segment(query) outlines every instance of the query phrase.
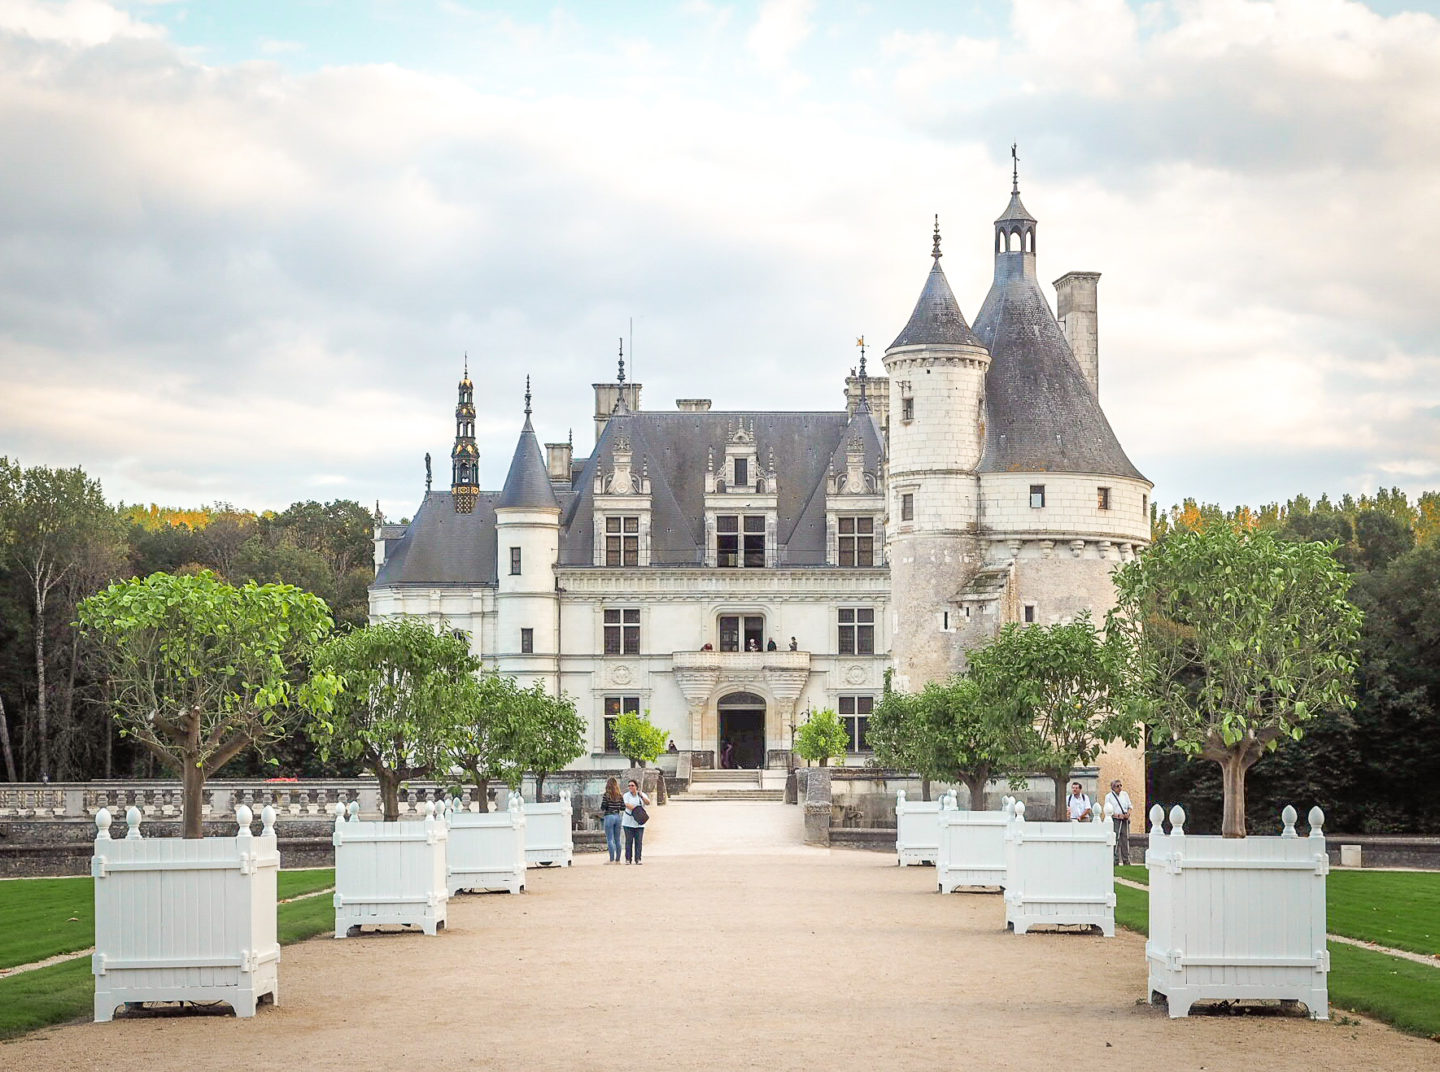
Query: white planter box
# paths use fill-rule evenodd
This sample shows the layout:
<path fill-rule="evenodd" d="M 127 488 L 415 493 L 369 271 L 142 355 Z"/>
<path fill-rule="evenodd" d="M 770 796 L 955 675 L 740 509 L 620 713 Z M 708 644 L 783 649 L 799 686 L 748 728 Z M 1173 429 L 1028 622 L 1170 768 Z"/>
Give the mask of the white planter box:
<path fill-rule="evenodd" d="M 909 801 L 905 790 L 898 790 L 896 797 L 896 840 L 897 862 L 900 867 L 933 863 L 937 860 L 939 841 L 938 814 L 943 802 L 949 799 L 953 802 L 953 792 L 936 801 Z"/>
<path fill-rule="evenodd" d="M 523 802 L 525 821 L 525 853 L 528 866 L 571 866 L 573 857 L 572 816 L 571 798 L 568 791 L 562 791 L 558 802 L 545 803 Z"/>
<path fill-rule="evenodd" d="M 1280 836 L 1233 839 L 1185 834 L 1183 809 L 1171 808 L 1171 833 L 1162 831 L 1163 809 L 1156 805 L 1150 812 L 1152 826 L 1146 860 L 1149 879 L 1149 937 L 1146 946 L 1151 1001 L 1164 994 L 1171 1017 L 1187 1016 L 1193 1001 L 1210 999 L 1233 1000 L 1277 999 L 1304 1002 L 1312 1018 L 1328 1019 L 1328 952 L 1326 942 L 1326 879 L 1329 869 L 1321 809 L 1310 810 L 1310 835 L 1302 839 L 1295 834 L 1295 809 L 1284 808 L 1285 832 Z"/>
<path fill-rule="evenodd" d="M 129 831 L 123 840 L 111 840 L 109 810 L 99 810 L 92 871 L 95 898 L 94 1021 L 109 1022 L 118 1006 L 132 1002 L 188 1001 L 229 1003 L 237 1016 L 252 1017 L 262 996 L 278 1001 L 277 878 L 279 863 L 272 807 L 264 808 L 262 835 L 252 836 L 250 808 L 237 808 L 238 836 L 192 839 L 140 837 L 140 810 L 131 806 L 125 815 Z"/>
<path fill-rule="evenodd" d="M 435 816 L 432 802 L 423 804 L 424 820 L 388 823 L 358 820 L 358 805 L 351 803 L 348 815 L 342 805 L 337 805 L 333 838 L 336 864 L 336 892 L 333 899 L 336 916 L 336 938 L 343 938 L 365 926 L 400 925 L 419 927 L 431 936 L 445 925 L 447 902 L 446 852 L 448 833 L 445 823 Z"/>
<path fill-rule="evenodd" d="M 1026 822 L 1023 801 L 1014 804 L 1014 817 L 1005 830 L 1005 883 L 1006 923 L 1021 935 L 1033 927 L 1045 925 L 1089 925 L 1100 929 L 1105 936 L 1113 938 L 1115 904 L 1113 862 L 1115 837 L 1112 819 L 1095 808 L 1093 822 Z"/>
<path fill-rule="evenodd" d="M 960 888 L 1003 887 L 1006 881 L 1005 846 L 1005 831 L 1010 820 L 1011 799 L 1006 797 L 1001 811 L 979 812 L 956 810 L 947 799 L 938 815 L 937 887 L 941 893 L 950 893 Z"/>
<path fill-rule="evenodd" d="M 525 888 L 526 852 L 526 817 L 516 798 L 512 798 L 507 810 L 493 813 L 472 812 L 463 808 L 457 798 L 446 810 L 449 837 L 447 849 L 447 893 L 452 896 L 460 890 L 507 890 L 511 893 L 521 893 Z"/>

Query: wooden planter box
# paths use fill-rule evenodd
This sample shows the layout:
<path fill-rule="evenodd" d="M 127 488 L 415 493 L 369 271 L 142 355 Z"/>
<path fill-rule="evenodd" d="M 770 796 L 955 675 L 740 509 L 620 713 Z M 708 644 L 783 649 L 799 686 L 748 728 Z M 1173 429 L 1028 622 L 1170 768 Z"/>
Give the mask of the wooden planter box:
<path fill-rule="evenodd" d="M 1023 801 L 1014 804 L 1014 817 L 1004 830 L 1006 923 L 1019 935 L 1041 925 L 1088 925 L 1099 929 L 1107 937 L 1114 937 L 1114 886 L 1113 857 L 1115 837 L 1112 821 L 1097 808 L 1092 822 L 1026 822 Z"/>
<path fill-rule="evenodd" d="M 1285 807 L 1283 835 L 1237 839 L 1186 835 L 1182 808 L 1170 809 L 1171 833 L 1163 831 L 1164 810 L 1158 804 L 1150 810 L 1151 828 L 1146 860 L 1149 879 L 1149 936 L 1146 947 L 1151 1003 L 1165 995 L 1171 1017 L 1186 1016 L 1194 1001 L 1277 999 L 1304 1003 L 1313 1019 L 1328 1019 L 1328 953 L 1326 941 L 1326 878 L 1329 868 L 1321 809 L 1311 808 L 1309 837 L 1300 838 L 1295 831 L 1296 809 Z"/>
<path fill-rule="evenodd" d="M 447 827 L 443 820 L 435 816 L 433 802 L 423 804 L 424 820 L 388 823 L 358 820 L 358 804 L 352 803 L 347 811 L 337 804 L 333 841 L 336 865 L 335 938 L 344 938 L 366 926 L 399 925 L 417 927 L 430 936 L 445 925 L 448 896 L 446 869 Z"/>
<path fill-rule="evenodd" d="M 493 813 L 472 812 L 462 807 L 457 799 L 446 808 L 446 819 L 449 830 L 446 885 L 448 894 L 452 896 L 462 889 L 481 891 L 506 890 L 513 894 L 525 890 L 526 850 L 526 817 L 517 798 L 512 797 L 506 810 Z"/>
<path fill-rule="evenodd" d="M 940 893 L 949 893 L 961 888 L 1003 887 L 1006 883 L 1005 834 L 1013 802 L 1006 796 L 1001 811 L 987 812 L 959 811 L 947 797 L 938 815 L 937 885 Z"/>
<path fill-rule="evenodd" d="M 938 854 L 939 840 L 938 814 L 943 802 L 947 800 L 954 802 L 953 792 L 936 801 L 909 801 L 905 790 L 898 790 L 896 796 L 896 842 L 897 862 L 900 867 L 935 863 Z"/>
<path fill-rule="evenodd" d="M 558 802 L 544 803 L 522 802 L 525 820 L 525 855 L 528 866 L 571 866 L 573 861 L 572 814 L 571 797 L 568 790 L 561 792 Z"/>
<path fill-rule="evenodd" d="M 241 805 L 236 811 L 239 830 L 236 836 L 197 839 L 141 838 L 139 809 L 126 809 L 127 834 L 121 841 L 110 838 L 111 814 L 103 808 L 96 815 L 97 833 L 91 867 L 95 897 L 94 1021 L 110 1022 L 117 1007 L 128 1002 L 227 1002 L 239 1017 L 252 1017 L 261 998 L 278 1001 L 277 877 L 279 862 L 272 807 L 264 808 L 261 836 L 252 836 L 250 808 Z"/>

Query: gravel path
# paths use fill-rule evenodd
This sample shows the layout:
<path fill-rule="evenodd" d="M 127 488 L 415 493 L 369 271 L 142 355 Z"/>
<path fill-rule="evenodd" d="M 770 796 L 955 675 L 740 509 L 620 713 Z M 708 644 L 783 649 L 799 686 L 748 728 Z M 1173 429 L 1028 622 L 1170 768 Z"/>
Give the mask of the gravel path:
<path fill-rule="evenodd" d="M 931 868 L 897 868 L 885 854 L 804 849 L 795 844 L 797 808 L 763 804 L 678 803 L 655 809 L 644 867 L 609 866 L 602 857 L 582 856 L 570 870 L 531 870 L 526 895 L 463 896 L 450 904 L 450 928 L 433 939 L 413 933 L 316 940 L 285 948 L 280 1003 L 251 1021 L 191 1014 L 154 1016 L 48 1030 L 0 1047 L 0 1066 L 19 1069 L 189 1070 L 518 1069 L 867 1069 L 983 1068 L 986 1072 L 1097 1069 L 1429 1070 L 1437 1068 L 1437 1046 L 1367 1021 L 1340 1023 L 1262 1017 L 1170 1019 L 1145 1003 L 1143 939 L 1123 931 L 1113 940 L 1080 933 L 1009 935 L 998 895 L 936 895 Z"/>

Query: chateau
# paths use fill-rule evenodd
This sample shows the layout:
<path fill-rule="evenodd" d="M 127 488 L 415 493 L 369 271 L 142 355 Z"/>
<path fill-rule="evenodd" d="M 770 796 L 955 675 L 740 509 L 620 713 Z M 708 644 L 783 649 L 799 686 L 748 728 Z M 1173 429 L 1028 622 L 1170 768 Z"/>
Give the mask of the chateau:
<path fill-rule="evenodd" d="M 784 767 L 805 711 L 833 707 L 848 727 L 854 762 L 864 762 L 867 718 L 892 668 L 896 687 L 912 691 L 964 668 L 965 654 L 1010 622 L 1056 623 L 1088 610 L 1100 619 L 1114 601 L 1110 572 L 1148 542 L 1150 484 L 1123 452 L 1098 402 L 1097 273 L 1071 272 L 1057 279 L 1058 319 L 1037 278 L 1036 221 L 1021 202 L 1017 183 L 995 229 L 993 284 L 971 326 L 942 272 L 938 224 L 919 301 L 883 357 L 887 377 L 850 374 L 843 408 L 830 411 L 714 411 L 707 399 L 678 399 L 674 411 L 643 408 L 640 383 L 626 382 L 622 357 L 616 382 L 594 384 L 596 442 L 588 457 L 576 457 L 571 444 L 537 442 L 527 381 L 524 420 L 503 488 L 479 488 L 473 383 L 460 380 L 450 490 L 428 491 L 409 525 L 377 523 L 371 616 L 428 615 L 468 632 L 478 655 L 505 672 L 570 694 L 590 721 L 590 755 L 580 765 L 617 766 L 608 726 L 623 711 L 648 711 L 680 749 L 709 764 L 728 740 L 741 767 Z M 1144 788 L 1140 754 L 1119 747 L 1101 759 L 1102 774 Z"/>

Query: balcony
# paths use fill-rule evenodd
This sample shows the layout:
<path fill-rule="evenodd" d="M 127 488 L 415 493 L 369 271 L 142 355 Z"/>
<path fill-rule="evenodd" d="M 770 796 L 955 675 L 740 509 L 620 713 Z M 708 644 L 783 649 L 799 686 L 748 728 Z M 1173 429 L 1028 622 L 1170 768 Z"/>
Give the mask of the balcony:
<path fill-rule="evenodd" d="M 755 652 L 677 651 L 672 654 L 672 665 L 675 670 L 718 670 L 728 674 L 745 673 L 758 674 L 766 670 L 794 670 L 809 671 L 811 663 L 811 653 L 807 651 L 776 650 Z"/>

